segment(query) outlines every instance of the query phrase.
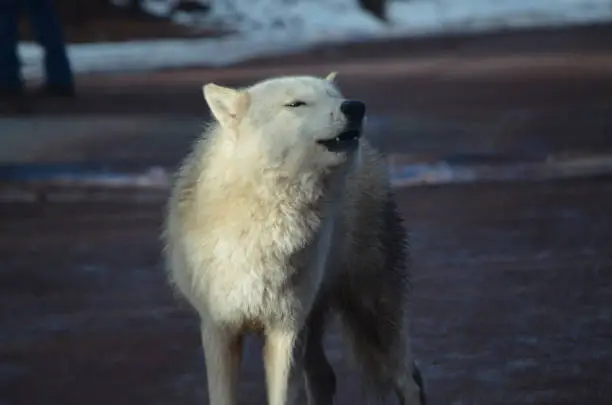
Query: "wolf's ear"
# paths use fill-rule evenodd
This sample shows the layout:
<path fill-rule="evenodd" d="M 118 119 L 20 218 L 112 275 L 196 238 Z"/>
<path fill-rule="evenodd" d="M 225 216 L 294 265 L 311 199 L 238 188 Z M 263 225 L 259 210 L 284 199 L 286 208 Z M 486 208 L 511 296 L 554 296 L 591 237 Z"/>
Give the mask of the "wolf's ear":
<path fill-rule="evenodd" d="M 204 97 L 210 108 L 212 113 L 219 123 L 223 126 L 231 127 L 238 123 L 240 119 L 245 113 L 249 103 L 249 95 L 245 92 L 217 85 L 213 83 L 209 83 L 203 86 L 203 91 Z"/>
<path fill-rule="evenodd" d="M 326 76 L 326 80 L 334 84 L 336 84 L 337 72 L 331 72 Z"/>

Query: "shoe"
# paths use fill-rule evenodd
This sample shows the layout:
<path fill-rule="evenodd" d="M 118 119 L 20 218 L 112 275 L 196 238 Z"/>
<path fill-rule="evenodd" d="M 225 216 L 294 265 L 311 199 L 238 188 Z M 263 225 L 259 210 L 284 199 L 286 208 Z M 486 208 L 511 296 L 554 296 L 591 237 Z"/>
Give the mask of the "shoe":
<path fill-rule="evenodd" d="M 46 85 L 35 91 L 35 95 L 42 97 L 70 98 L 75 98 L 76 96 L 75 90 L 73 86 Z"/>

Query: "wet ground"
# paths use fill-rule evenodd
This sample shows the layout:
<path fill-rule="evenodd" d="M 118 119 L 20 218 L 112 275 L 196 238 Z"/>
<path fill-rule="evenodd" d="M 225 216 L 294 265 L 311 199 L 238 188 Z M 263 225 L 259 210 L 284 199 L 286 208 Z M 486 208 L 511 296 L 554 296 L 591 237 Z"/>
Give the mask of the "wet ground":
<path fill-rule="evenodd" d="M 397 41 L 385 48 L 370 46 L 371 60 L 363 49 L 337 49 L 272 61 L 262 61 L 231 69 L 208 69 L 80 79 L 81 98 L 75 103 L 41 103 L 35 116 L 1 118 L 0 176 L 0 404 L 20 405 L 57 404 L 206 404 L 205 372 L 194 315 L 169 294 L 160 261 L 159 228 L 166 190 L 56 188 L 44 194 L 30 194 L 24 183 L 6 184 L 11 175 L 36 172 L 31 163 L 46 163 L 71 168 L 97 164 L 117 168 L 173 167 L 184 153 L 206 113 L 199 86 L 210 79 L 225 84 L 243 84 L 272 74 L 302 72 L 323 74 L 338 67 L 344 91 L 369 102 L 374 141 L 400 163 L 489 162 L 518 166 L 525 161 L 547 162 L 552 157 L 610 155 L 612 148 L 612 86 L 608 44 L 612 42 L 612 28 L 583 29 L 434 42 Z M 604 170 L 598 175 L 567 180 L 494 182 L 398 188 L 398 199 L 412 231 L 415 266 L 414 293 L 414 345 L 429 384 L 431 404 L 577 404 L 610 405 L 612 388 L 612 176 Z M 265 404 L 260 360 L 255 341 L 248 348 L 240 393 L 240 404 Z M 332 329 L 327 343 L 340 380 L 338 404 L 363 403 L 349 367 L 342 361 L 342 344 Z"/>

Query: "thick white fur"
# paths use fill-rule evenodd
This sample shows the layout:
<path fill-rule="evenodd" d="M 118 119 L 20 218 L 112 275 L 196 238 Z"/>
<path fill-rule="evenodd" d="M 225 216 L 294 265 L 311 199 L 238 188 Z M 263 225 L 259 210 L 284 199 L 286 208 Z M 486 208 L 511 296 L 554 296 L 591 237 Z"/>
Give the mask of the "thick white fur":
<path fill-rule="evenodd" d="M 263 332 L 266 340 L 264 352 L 269 405 L 283 405 L 303 400 L 302 356 L 301 333 L 313 306 L 330 275 L 338 272 L 348 251 L 351 237 L 350 221 L 345 218 L 355 209 L 350 200 L 357 192 L 384 193 L 386 184 L 371 179 L 386 178 L 384 166 L 364 142 L 357 151 L 337 153 L 328 151 L 315 141 L 335 137 L 347 123 L 339 108 L 344 99 L 334 83 L 335 73 L 325 79 L 306 77 L 284 77 L 264 81 L 245 89 L 231 89 L 212 84 L 205 85 L 203 91 L 215 119 L 180 169 L 170 201 L 165 233 L 167 263 L 173 283 L 199 313 L 207 367 L 210 405 L 235 405 L 242 336 L 249 331 Z M 305 106 L 292 108 L 284 106 L 296 100 L 306 102 Z M 370 161 L 367 172 L 360 172 L 361 158 Z"/>

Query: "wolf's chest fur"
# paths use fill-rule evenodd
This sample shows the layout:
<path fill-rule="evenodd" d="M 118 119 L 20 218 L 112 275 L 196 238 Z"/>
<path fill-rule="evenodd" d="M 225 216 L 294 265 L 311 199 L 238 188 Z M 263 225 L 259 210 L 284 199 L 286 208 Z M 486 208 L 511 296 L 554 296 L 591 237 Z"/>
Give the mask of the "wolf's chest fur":
<path fill-rule="evenodd" d="M 266 202 L 236 195 L 232 199 L 211 201 L 203 208 L 207 213 L 192 246 L 204 261 L 194 268 L 201 269 L 193 276 L 198 295 L 206 300 L 208 309 L 215 308 L 210 315 L 218 320 L 232 324 L 264 324 L 272 322 L 291 322 L 310 305 L 322 279 L 333 232 L 335 220 L 328 203 L 322 202 L 303 202 L 290 195 Z"/>

